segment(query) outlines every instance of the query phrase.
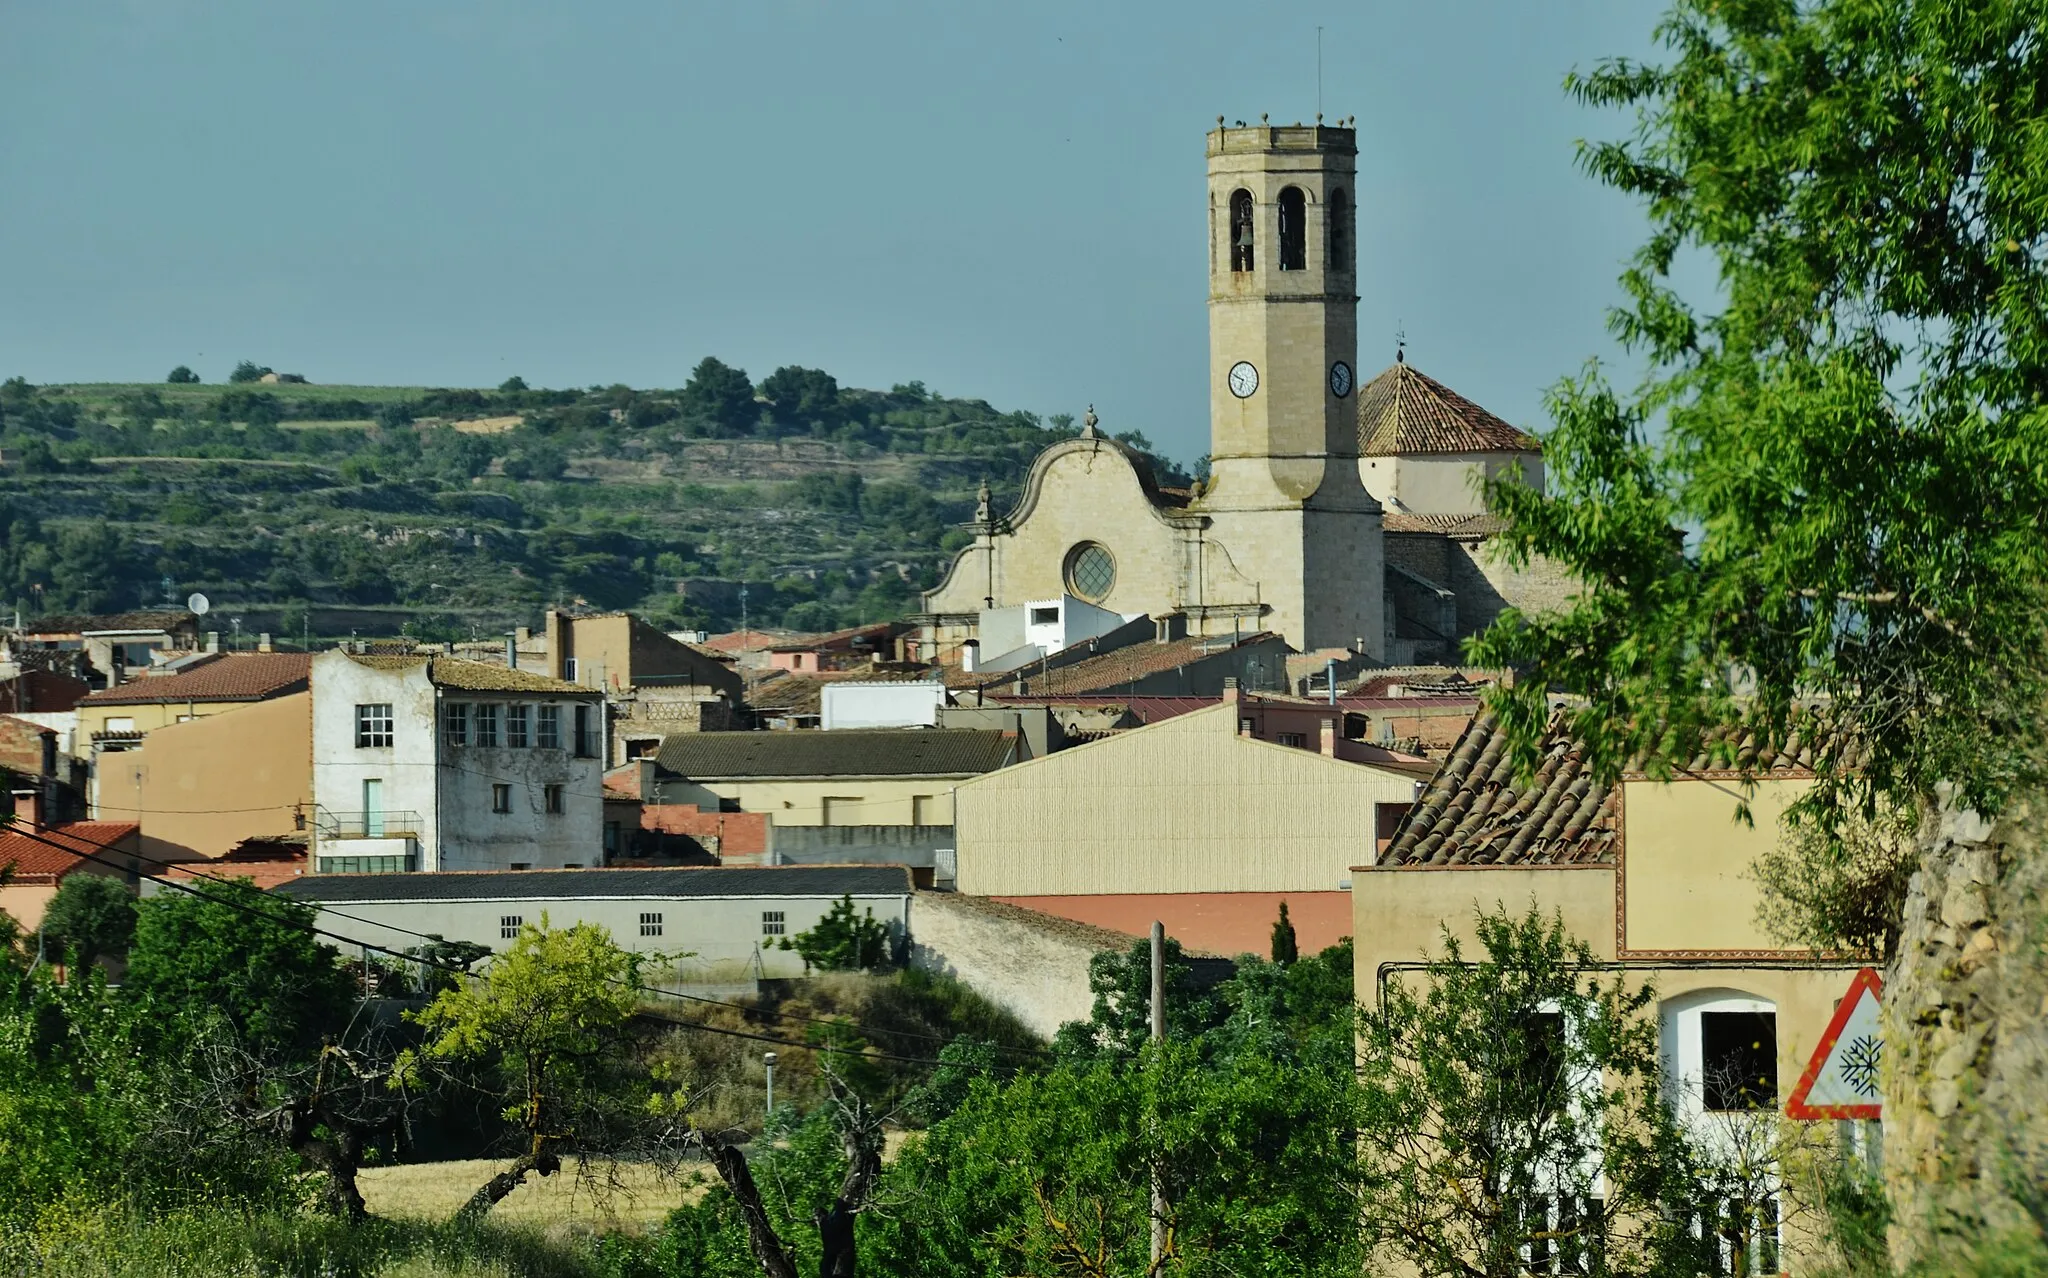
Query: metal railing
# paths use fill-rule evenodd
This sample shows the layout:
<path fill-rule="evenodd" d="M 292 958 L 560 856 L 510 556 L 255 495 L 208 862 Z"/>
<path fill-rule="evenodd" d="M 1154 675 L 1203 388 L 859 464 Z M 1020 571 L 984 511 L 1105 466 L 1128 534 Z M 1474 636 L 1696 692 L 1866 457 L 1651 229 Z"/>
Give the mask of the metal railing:
<path fill-rule="evenodd" d="M 423 820 L 419 812 L 390 810 L 370 811 L 336 811 L 321 809 L 316 818 L 316 830 L 322 839 L 346 839 L 418 837 L 423 830 Z"/>

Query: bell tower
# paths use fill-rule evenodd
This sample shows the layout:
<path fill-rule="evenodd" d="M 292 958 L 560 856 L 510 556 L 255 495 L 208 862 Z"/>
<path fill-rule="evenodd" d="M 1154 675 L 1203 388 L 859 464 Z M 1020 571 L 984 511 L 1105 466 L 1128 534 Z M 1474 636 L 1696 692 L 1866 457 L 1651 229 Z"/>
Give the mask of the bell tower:
<path fill-rule="evenodd" d="M 1207 137 L 1211 415 L 1211 475 L 1196 504 L 1206 518 L 1199 584 L 1204 626 L 1236 631 L 1252 618 L 1299 649 L 1351 648 L 1376 657 L 1385 650 L 1382 511 L 1359 481 L 1356 352 L 1356 131 L 1351 127 L 1294 126 L 1220 127 Z"/>
<path fill-rule="evenodd" d="M 1356 357 L 1355 130 L 1349 127 L 1293 126 L 1222 127 L 1208 134 L 1209 294 L 1213 492 L 1217 501 L 1305 500 L 1322 487 L 1326 467 L 1356 470 Z"/>

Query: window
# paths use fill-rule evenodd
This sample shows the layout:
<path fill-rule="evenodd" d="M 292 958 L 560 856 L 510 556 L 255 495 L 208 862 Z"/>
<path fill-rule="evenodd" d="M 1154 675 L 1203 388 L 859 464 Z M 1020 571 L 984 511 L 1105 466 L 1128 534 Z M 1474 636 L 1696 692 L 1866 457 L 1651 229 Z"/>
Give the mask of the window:
<path fill-rule="evenodd" d="M 628 760 L 653 757 L 657 755 L 661 744 L 661 738 L 630 738 L 624 742 L 624 757 Z"/>
<path fill-rule="evenodd" d="M 1284 746 L 1296 748 L 1305 748 L 1305 735 L 1301 733 L 1282 732 L 1277 734 L 1277 742 Z"/>
<path fill-rule="evenodd" d="M 529 728 L 531 708 L 525 704 L 514 704 L 506 707 L 505 714 L 505 745 L 509 748 L 527 748 L 530 740 Z"/>
<path fill-rule="evenodd" d="M 497 748 L 499 741 L 500 708 L 497 704 L 483 703 L 476 705 L 474 713 L 474 743 L 479 747 Z"/>
<path fill-rule="evenodd" d="M 826 796 L 821 799 L 821 824 L 827 826 L 845 826 L 859 823 L 855 819 L 864 799 L 859 796 Z"/>
<path fill-rule="evenodd" d="M 591 707 L 587 704 L 579 704 L 574 707 L 574 725 L 575 733 L 574 752 L 577 757 L 593 757 L 596 752 L 596 745 L 591 728 Z"/>
<path fill-rule="evenodd" d="M 1709 1111 L 1774 1109 L 1777 1096 L 1777 1044 L 1774 1012 L 1752 1011 L 1703 1011 L 1700 1015 L 1703 1108 Z"/>
<path fill-rule="evenodd" d="M 578 678 L 578 663 L 575 657 L 565 657 L 563 665 L 563 677 L 566 682 L 576 682 Z"/>
<path fill-rule="evenodd" d="M 1057 606 L 1050 607 L 1034 607 L 1030 609 L 1030 623 L 1034 625 L 1056 625 L 1059 621 L 1059 610 Z"/>
<path fill-rule="evenodd" d="M 1091 603 L 1100 603 L 1113 589 L 1116 579 L 1115 559 L 1106 548 L 1096 542 L 1084 542 L 1072 549 L 1067 556 L 1065 575 L 1068 588 L 1071 593 Z"/>
<path fill-rule="evenodd" d="M 531 862 L 511 862 L 508 868 L 514 871 L 525 871 L 531 869 Z"/>
<path fill-rule="evenodd" d="M 492 812 L 500 814 L 511 813 L 511 795 L 512 787 L 505 783 L 493 783 L 492 788 Z"/>
<path fill-rule="evenodd" d="M 500 939 L 511 940 L 517 939 L 523 925 L 523 916 L 517 915 L 506 915 L 501 917 L 500 924 Z"/>
<path fill-rule="evenodd" d="M 607 860 L 617 855 L 620 850 L 622 830 L 621 822 L 606 822 L 603 831 L 603 851 Z"/>
<path fill-rule="evenodd" d="M 1306 269 L 1305 196 L 1299 188 L 1290 186 L 1281 191 L 1278 202 L 1279 224 L 1279 266 L 1282 271 L 1301 271 Z"/>
<path fill-rule="evenodd" d="M 563 803 L 564 787 L 560 784 L 548 784 L 543 786 L 544 811 L 549 814 L 561 814 L 564 810 Z"/>
<path fill-rule="evenodd" d="M 642 912 L 639 916 L 639 935 L 643 937 L 658 937 L 663 935 L 663 914 L 659 912 Z"/>
<path fill-rule="evenodd" d="M 1231 267 L 1232 273 L 1246 273 L 1254 270 L 1255 229 L 1255 203 L 1249 190 L 1240 189 L 1232 194 L 1230 201 Z"/>
<path fill-rule="evenodd" d="M 942 824 L 938 819 L 939 811 L 936 805 L 936 795 L 912 795 L 912 825 L 923 826 Z"/>
<path fill-rule="evenodd" d="M 413 857 L 401 855 L 377 855 L 373 856 L 344 856 L 319 858 L 319 872 L 323 874 L 371 874 L 411 872 L 416 868 Z"/>
<path fill-rule="evenodd" d="M 452 747 L 463 747 L 469 744 L 469 714 L 470 706 L 466 703 L 449 703 L 444 707 L 445 729 L 447 744 Z"/>
<path fill-rule="evenodd" d="M 105 731 L 111 733 L 131 733 L 135 731 L 135 719 L 131 716 L 110 716 L 105 721 Z"/>
<path fill-rule="evenodd" d="M 781 936 L 785 934 L 785 911 L 763 911 L 762 916 L 762 935 L 767 936 Z"/>
<path fill-rule="evenodd" d="M 1342 187 L 1330 191 L 1327 209 L 1328 245 L 1327 268 L 1331 273 L 1350 274 L 1355 270 L 1352 258 L 1350 218 L 1351 214 L 1348 194 Z"/>
<path fill-rule="evenodd" d="M 544 749 L 561 749 L 561 732 L 560 709 L 559 705 L 545 704 L 538 707 L 537 724 L 537 747 Z"/>

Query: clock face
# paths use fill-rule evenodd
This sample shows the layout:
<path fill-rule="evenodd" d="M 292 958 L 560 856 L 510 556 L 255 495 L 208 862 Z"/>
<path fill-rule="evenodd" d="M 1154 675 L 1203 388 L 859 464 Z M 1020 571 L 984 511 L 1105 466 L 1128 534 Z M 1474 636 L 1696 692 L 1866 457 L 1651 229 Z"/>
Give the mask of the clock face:
<path fill-rule="evenodd" d="M 1227 375 L 1227 382 L 1232 394 L 1239 398 L 1247 398 L 1257 391 L 1259 384 L 1259 374 L 1254 365 L 1247 361 L 1241 361 L 1232 366 Z"/>
<path fill-rule="evenodd" d="M 1353 371 L 1349 363 L 1339 360 L 1330 367 L 1329 383 L 1332 393 L 1340 399 L 1348 396 L 1353 387 Z"/>

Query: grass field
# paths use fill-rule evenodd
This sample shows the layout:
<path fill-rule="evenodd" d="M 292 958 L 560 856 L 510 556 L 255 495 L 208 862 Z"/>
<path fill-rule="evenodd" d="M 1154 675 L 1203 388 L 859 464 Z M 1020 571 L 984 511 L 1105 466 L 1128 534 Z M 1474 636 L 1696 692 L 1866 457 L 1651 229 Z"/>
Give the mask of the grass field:
<path fill-rule="evenodd" d="M 657 1224 L 685 1198 L 702 1192 L 690 1165 L 684 1168 L 680 1181 L 663 1177 L 645 1165 L 618 1165 L 615 1183 L 607 1183 L 608 1168 L 594 1168 L 591 1177 L 580 1176 L 576 1160 L 566 1160 L 563 1170 L 547 1178 L 534 1176 L 491 1210 L 491 1220 L 512 1225 L 585 1227 L 594 1230 L 623 1229 L 638 1231 Z M 449 1221 L 478 1188 L 507 1164 L 500 1160 L 467 1160 L 450 1162 L 400 1165 L 365 1169 L 358 1179 L 370 1212 L 383 1218 Z"/>

